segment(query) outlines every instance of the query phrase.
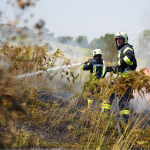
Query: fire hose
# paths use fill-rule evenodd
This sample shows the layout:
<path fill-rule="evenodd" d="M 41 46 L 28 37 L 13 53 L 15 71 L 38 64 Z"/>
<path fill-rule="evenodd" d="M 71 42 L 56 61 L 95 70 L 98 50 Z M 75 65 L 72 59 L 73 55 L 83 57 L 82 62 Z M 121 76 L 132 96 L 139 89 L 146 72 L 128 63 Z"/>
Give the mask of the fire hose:
<path fill-rule="evenodd" d="M 39 71 L 29 73 L 25 73 L 21 75 L 15 76 L 15 77 L 20 79 L 25 77 L 27 76 L 31 76 L 44 72 L 46 72 L 60 69 L 67 68 L 80 65 L 84 63 L 75 63 L 77 64 L 73 64 L 65 66 L 56 67 L 47 69 L 46 71 L 41 70 Z M 117 104 L 117 108 L 115 110 L 116 119 L 117 123 L 117 126 L 120 138 L 122 135 L 121 130 L 119 122 L 119 116 L 118 109 L 117 94 L 117 90 L 116 88 L 115 95 L 115 103 Z M 117 78 L 119 74 L 118 67 L 115 69 L 114 70 L 113 66 L 107 66 L 103 76 L 103 79 L 106 75 L 108 71 L 109 72 L 114 71 L 112 72 L 117 73 Z"/>
<path fill-rule="evenodd" d="M 16 76 L 15 77 L 20 79 L 28 76 L 32 76 L 40 73 L 51 71 L 60 69 L 67 68 L 80 65 L 83 63 L 75 63 L 77 64 L 72 64 L 65 66 L 56 67 L 47 69 L 46 71 L 42 70 L 36 71 L 37 72 L 26 73 Z"/>

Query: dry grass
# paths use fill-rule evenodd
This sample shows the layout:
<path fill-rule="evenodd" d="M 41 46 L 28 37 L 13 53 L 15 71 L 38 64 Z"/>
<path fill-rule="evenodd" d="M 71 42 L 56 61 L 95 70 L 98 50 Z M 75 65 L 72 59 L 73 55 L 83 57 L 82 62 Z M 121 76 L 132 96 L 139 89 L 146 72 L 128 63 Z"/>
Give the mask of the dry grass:
<path fill-rule="evenodd" d="M 121 125 L 122 137 L 119 137 L 114 114 L 109 112 L 104 114 L 101 111 L 101 103 L 103 99 L 108 100 L 110 93 L 114 92 L 117 88 L 120 97 L 126 89 L 131 88 L 137 91 L 140 95 L 144 97 L 146 93 L 150 93 L 150 77 L 145 74 L 143 69 L 138 72 L 134 72 L 130 73 L 128 78 L 124 78 L 122 83 L 120 78 L 114 81 L 113 73 L 108 77 L 97 82 L 94 77 L 91 77 L 89 82 L 89 74 L 80 70 L 80 67 L 75 67 L 67 69 L 55 71 L 47 73 L 45 72 L 41 74 L 21 79 L 14 78 L 15 75 L 28 72 L 47 69 L 49 67 L 55 67 L 55 65 L 67 65 L 71 63 L 82 62 L 85 58 L 80 58 L 73 60 L 67 59 L 72 55 L 68 54 L 66 55 L 60 50 L 46 57 L 47 48 L 46 47 L 15 47 L 7 45 L 1 49 L 1 59 L 5 58 L 5 62 L 2 61 L 1 68 L 1 74 L 0 79 L 1 91 L 0 95 L 1 101 L 0 105 L 1 117 L 0 127 L 1 132 L 0 137 L 0 148 L 54 148 L 63 147 L 71 149 L 121 149 L 121 147 L 124 149 L 150 149 L 150 128 L 146 125 L 149 120 L 148 118 L 149 112 L 143 117 L 142 113 L 138 114 L 132 115 L 129 123 L 126 125 L 122 122 L 120 122 Z M 94 89 L 94 99 L 96 100 L 96 104 L 91 109 L 87 109 L 87 103 L 86 99 L 91 95 L 91 89 Z M 66 93 L 60 93 L 65 95 L 68 91 L 72 94 L 67 100 L 60 97 L 56 97 L 56 94 L 60 89 Z M 45 102 L 41 99 L 42 94 L 45 96 L 49 96 Z M 3 67 L 5 63 L 12 64 L 5 68 Z M 44 92 L 39 95 L 39 91 L 43 90 Z M 135 96 L 131 94 L 131 99 Z M 97 93 L 98 89 L 102 92 Z M 81 88 L 82 83 L 84 83 L 83 87 Z"/>

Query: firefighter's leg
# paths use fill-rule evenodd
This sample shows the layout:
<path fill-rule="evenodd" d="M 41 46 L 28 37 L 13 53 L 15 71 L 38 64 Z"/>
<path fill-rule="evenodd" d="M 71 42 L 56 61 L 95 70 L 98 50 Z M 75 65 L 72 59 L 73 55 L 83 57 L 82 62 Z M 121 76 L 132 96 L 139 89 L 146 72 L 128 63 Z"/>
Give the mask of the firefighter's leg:
<path fill-rule="evenodd" d="M 103 102 L 101 106 L 101 110 L 103 113 L 108 112 L 110 112 L 111 108 L 111 104 L 107 102 L 103 101 Z"/>
<path fill-rule="evenodd" d="M 88 98 L 88 108 L 91 108 L 93 104 L 94 100 L 90 98 Z"/>
<path fill-rule="evenodd" d="M 104 100 L 101 106 L 101 110 L 103 113 L 108 112 L 110 112 L 112 103 L 114 98 L 114 94 L 113 94 L 109 97 L 109 101 Z"/>
<path fill-rule="evenodd" d="M 92 95 L 89 99 L 88 97 L 88 108 L 91 108 L 94 102 L 94 99 Z M 94 91 L 92 89 L 91 94 L 94 95 Z"/>
<path fill-rule="evenodd" d="M 115 97 L 115 95 L 116 94 L 112 93 L 109 98 L 109 102 L 112 106 L 112 103 Z"/>
<path fill-rule="evenodd" d="M 129 93 L 132 91 L 130 89 L 126 91 L 126 92 L 120 100 L 119 102 L 120 114 L 121 120 L 125 122 L 127 124 L 129 119 L 130 113 L 129 106 L 129 102 L 130 98 L 129 97 Z"/>

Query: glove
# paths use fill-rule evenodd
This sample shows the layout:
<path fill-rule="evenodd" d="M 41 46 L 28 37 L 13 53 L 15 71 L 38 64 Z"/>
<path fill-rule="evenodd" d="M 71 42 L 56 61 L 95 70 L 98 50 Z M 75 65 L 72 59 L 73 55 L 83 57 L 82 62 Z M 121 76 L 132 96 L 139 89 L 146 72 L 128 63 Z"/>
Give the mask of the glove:
<path fill-rule="evenodd" d="M 90 59 L 87 61 L 83 62 L 83 64 L 87 64 L 88 63 Z"/>
<path fill-rule="evenodd" d="M 113 71 L 113 66 L 107 66 L 106 69 L 107 72 L 109 72 Z"/>
<path fill-rule="evenodd" d="M 83 62 L 82 64 L 87 64 L 87 62 Z"/>
<path fill-rule="evenodd" d="M 119 64 L 117 63 L 112 67 L 115 69 L 119 67 Z"/>
<path fill-rule="evenodd" d="M 113 72 L 116 73 L 116 71 L 117 73 L 116 68 L 119 68 L 119 64 L 117 62 L 113 67 Z"/>

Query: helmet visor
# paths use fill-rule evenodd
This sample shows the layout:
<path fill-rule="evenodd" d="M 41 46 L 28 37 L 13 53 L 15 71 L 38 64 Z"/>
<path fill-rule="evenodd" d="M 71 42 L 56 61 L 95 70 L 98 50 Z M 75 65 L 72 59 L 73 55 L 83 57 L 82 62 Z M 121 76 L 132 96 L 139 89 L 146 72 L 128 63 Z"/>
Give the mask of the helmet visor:
<path fill-rule="evenodd" d="M 124 37 L 118 36 L 113 37 L 116 39 L 118 38 L 125 39 Z"/>

